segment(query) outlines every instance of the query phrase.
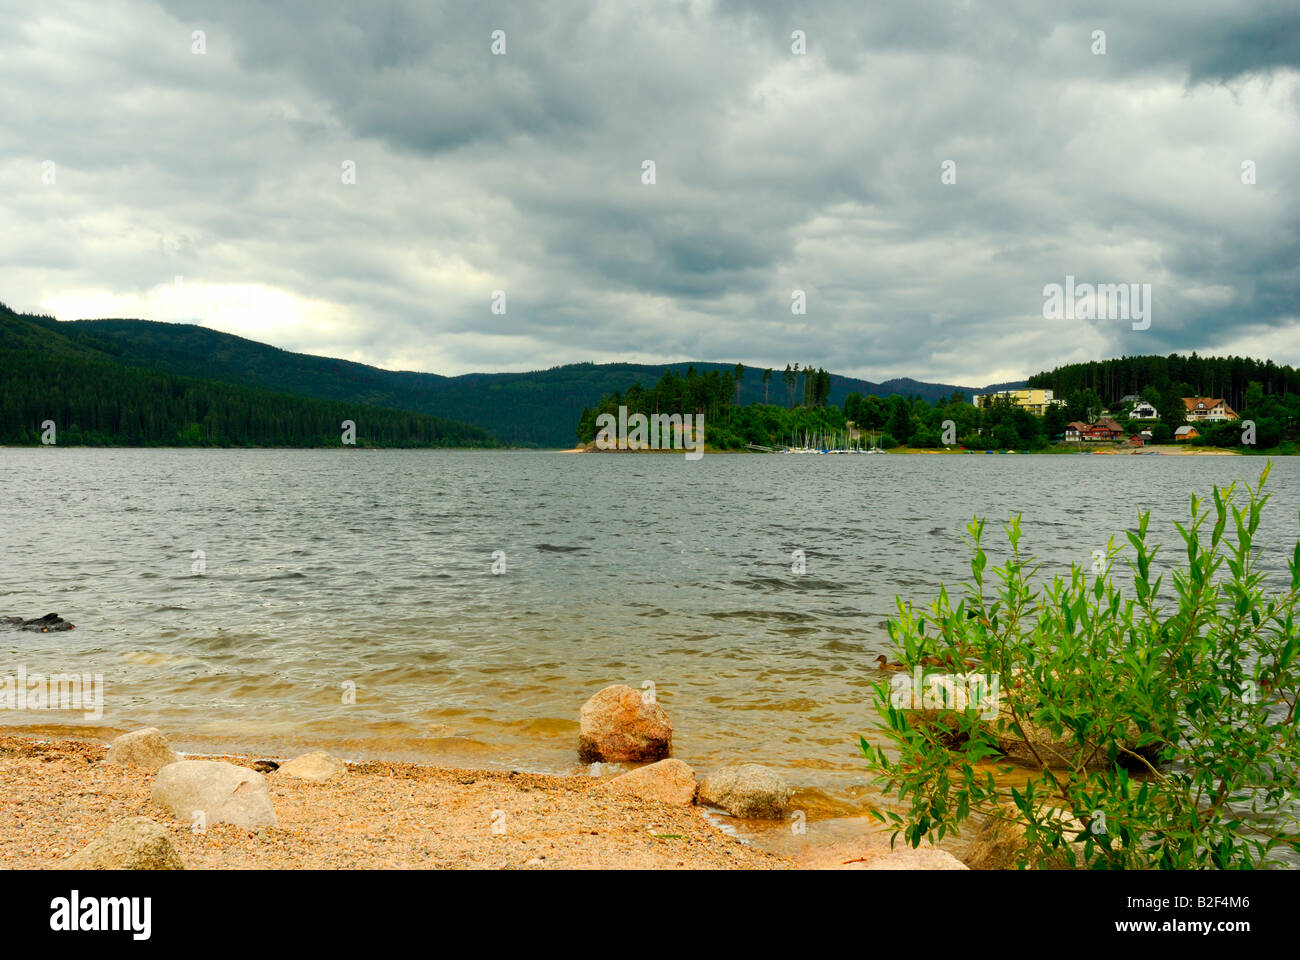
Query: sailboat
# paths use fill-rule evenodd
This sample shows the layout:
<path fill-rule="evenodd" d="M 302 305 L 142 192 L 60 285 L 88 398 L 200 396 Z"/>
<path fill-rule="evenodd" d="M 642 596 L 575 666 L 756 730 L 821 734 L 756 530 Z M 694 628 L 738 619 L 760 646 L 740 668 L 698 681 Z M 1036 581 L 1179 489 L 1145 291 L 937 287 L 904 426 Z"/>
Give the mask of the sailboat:
<path fill-rule="evenodd" d="M 878 446 L 877 436 L 873 431 L 872 436 L 872 446 L 864 452 L 868 454 L 886 454 L 887 452 Z"/>

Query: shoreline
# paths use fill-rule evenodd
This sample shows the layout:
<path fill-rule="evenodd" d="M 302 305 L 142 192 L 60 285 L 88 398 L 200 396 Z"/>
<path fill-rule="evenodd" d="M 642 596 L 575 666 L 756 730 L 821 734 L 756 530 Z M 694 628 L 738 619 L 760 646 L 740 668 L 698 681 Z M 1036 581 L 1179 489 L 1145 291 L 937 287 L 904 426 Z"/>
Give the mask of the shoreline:
<path fill-rule="evenodd" d="M 597 449 L 594 444 L 563 448 L 535 447 L 430 447 L 401 446 L 367 447 L 305 446 L 298 447 L 165 445 L 143 446 L 66 444 L 52 445 L 30 444 L 24 445 L 0 444 L 0 450 L 64 449 L 83 450 L 140 450 L 281 451 L 313 451 L 332 450 L 370 452 L 410 451 L 419 452 L 437 451 L 485 453 L 634 454 L 685 454 L 684 449 Z M 1290 453 L 1277 449 L 1247 453 L 1240 449 L 1162 445 L 1134 448 L 1122 445 L 1099 449 L 1099 445 L 1068 448 L 1057 445 L 1040 450 L 1016 449 L 997 449 L 921 448 L 899 447 L 882 450 L 889 455 L 983 455 L 987 453 L 1021 455 L 1082 455 L 1086 454 L 1160 456 L 1251 456 L 1279 457 L 1300 456 L 1300 451 Z M 715 455 L 768 455 L 765 451 L 743 449 L 725 450 L 706 446 L 702 452 Z M 773 448 L 771 454 L 781 453 Z"/>
<path fill-rule="evenodd" d="M 999 455 L 1059 456 L 1066 455 L 1207 456 L 1247 456 L 1242 451 L 1224 448 L 1209 448 L 1175 447 L 1168 445 L 1134 448 L 1126 445 L 1103 448 L 1097 445 L 1074 448 L 1050 447 L 1040 450 L 1015 449 L 935 448 L 920 448 L 900 447 L 881 450 L 888 455 Z M 673 449 L 599 449 L 592 444 L 557 450 L 545 451 L 566 454 L 618 454 L 622 455 L 667 454 L 681 455 L 684 451 Z M 733 455 L 771 455 L 782 453 L 775 449 L 770 453 L 745 449 L 721 450 L 706 446 L 703 453 Z M 1248 454 L 1254 456 L 1283 456 L 1300 455 L 1277 452 L 1261 452 Z"/>
<path fill-rule="evenodd" d="M 607 779 L 474 769 L 382 761 L 346 762 L 347 772 L 318 783 L 270 772 L 264 776 L 279 823 L 256 832 L 221 823 L 197 835 L 149 796 L 155 775 L 141 768 L 108 764 L 106 744 L 87 740 L 0 735 L 0 869 L 57 869 L 115 822 L 142 815 L 163 827 L 186 869 L 930 869 L 941 859 L 949 870 L 963 868 L 951 856 L 930 851 L 890 851 L 888 832 L 864 820 L 811 821 L 807 837 L 782 838 L 793 831 L 783 822 L 738 821 L 699 805 L 667 802 L 604 789 Z M 182 759 L 219 760 L 250 768 L 262 757 L 238 754 L 186 754 Z M 779 850 L 745 840 L 743 827 L 770 830 Z M 493 833 L 494 818 L 505 824 L 505 833 Z"/>

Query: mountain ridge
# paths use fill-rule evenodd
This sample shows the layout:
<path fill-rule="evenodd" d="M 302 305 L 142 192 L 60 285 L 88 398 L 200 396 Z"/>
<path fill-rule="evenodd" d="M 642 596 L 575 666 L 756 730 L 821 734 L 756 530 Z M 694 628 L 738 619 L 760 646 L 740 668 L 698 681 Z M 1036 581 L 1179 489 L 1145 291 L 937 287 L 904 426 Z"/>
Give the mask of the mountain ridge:
<path fill-rule="evenodd" d="M 19 314 L 0 304 L 0 443 L 26 445 L 49 442 L 103 446 L 267 446 L 318 447 L 354 443 L 365 446 L 424 447 L 498 447 L 498 441 L 482 428 L 433 415 L 355 402 L 344 402 L 134 365 L 115 358 L 113 345 L 93 338 L 68 338 L 51 318 Z M 350 420 L 353 440 L 343 440 Z"/>
<path fill-rule="evenodd" d="M 575 362 L 531 371 L 445 375 L 415 371 L 394 371 L 358 362 L 299 353 L 199 325 L 120 318 L 67 321 L 29 315 L 28 319 L 64 336 L 72 343 L 130 366 L 327 400 L 354 402 L 436 416 L 481 427 L 510 445 L 565 448 L 575 441 L 575 427 L 584 407 L 595 405 L 606 394 L 627 389 L 634 381 L 650 387 L 668 368 L 682 373 L 692 366 L 702 373 L 713 369 L 734 370 L 734 364 L 709 361 L 685 361 L 657 364 Z M 961 392 L 967 395 L 1023 385 L 1023 380 L 981 387 L 934 383 L 901 377 L 879 383 L 832 373 L 829 403 L 841 405 L 851 392 L 886 397 L 896 392 L 933 401 Z M 764 400 L 760 368 L 747 368 L 740 395 L 742 404 Z M 774 369 L 770 391 L 771 401 L 780 404 L 786 399 L 782 370 Z"/>

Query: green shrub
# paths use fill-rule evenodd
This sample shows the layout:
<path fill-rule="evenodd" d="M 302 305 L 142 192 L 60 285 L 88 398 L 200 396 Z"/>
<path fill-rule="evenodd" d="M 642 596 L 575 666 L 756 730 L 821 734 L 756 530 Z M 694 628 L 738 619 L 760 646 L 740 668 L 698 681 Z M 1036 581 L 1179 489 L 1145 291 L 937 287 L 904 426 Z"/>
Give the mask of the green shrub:
<path fill-rule="evenodd" d="M 998 679 L 996 702 L 927 714 L 890 702 L 890 683 L 876 685 L 880 745 L 860 744 L 880 788 L 898 803 L 877 815 L 914 846 L 956 832 L 975 816 L 1007 816 L 1026 829 L 1021 865 L 1061 863 L 1098 868 L 1255 868 L 1276 863 L 1279 847 L 1298 849 L 1295 806 L 1300 755 L 1296 705 L 1300 690 L 1295 611 L 1300 591 L 1300 541 L 1288 552 L 1289 584 L 1267 595 L 1257 536 L 1270 464 L 1240 507 L 1233 487 L 1214 489 L 1211 502 L 1192 496 L 1190 524 L 1175 523 L 1186 553 L 1167 574 L 1156 575 L 1153 562 L 1160 548 L 1148 544 L 1149 514 L 1141 513 L 1123 548 L 1111 540 L 1104 554 L 1039 588 L 1031 584 L 1039 568 L 1021 552 L 1020 516 L 1005 525 L 1011 553 L 1003 566 L 988 571 L 983 519 L 970 522 L 971 581 L 954 607 L 946 589 L 923 611 L 901 600 L 889 630 L 897 657 L 910 667 L 928 659 Z M 1009 744 L 1019 744 L 1028 769 L 1011 779 L 1004 755 Z M 1132 575 L 1131 597 L 1113 582 L 1112 568 L 1122 558 Z"/>

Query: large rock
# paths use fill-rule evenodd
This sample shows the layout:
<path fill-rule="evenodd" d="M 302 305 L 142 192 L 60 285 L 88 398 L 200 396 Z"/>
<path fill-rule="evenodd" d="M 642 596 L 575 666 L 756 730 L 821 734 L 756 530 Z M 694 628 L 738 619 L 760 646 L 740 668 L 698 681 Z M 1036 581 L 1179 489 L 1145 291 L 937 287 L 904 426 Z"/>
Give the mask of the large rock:
<path fill-rule="evenodd" d="M 1073 731 L 1063 726 L 1060 735 L 1054 735 L 1048 727 L 1024 719 L 1018 732 L 1010 705 L 1004 698 L 994 730 L 999 749 L 1008 759 L 1037 766 L 1041 760 L 1042 765 L 1054 769 L 1069 769 L 1081 764 L 1085 769 L 1103 769 L 1111 767 L 1106 750 L 1093 741 L 1080 744 Z M 1153 763 L 1158 760 L 1163 744 L 1157 742 L 1138 746 L 1140 731 L 1136 724 L 1131 721 L 1127 724 L 1127 741 L 1122 746 Z M 1126 762 L 1132 759 L 1121 753 L 1120 760 Z"/>
<path fill-rule="evenodd" d="M 890 849 L 890 830 L 876 829 L 865 834 L 805 849 L 796 857 L 797 867 L 807 870 L 969 870 L 967 866 L 951 854 L 927 843 L 916 849 L 909 846 L 901 839 Z"/>
<path fill-rule="evenodd" d="M 666 759 L 617 776 L 600 785 L 597 789 L 617 793 L 629 794 L 646 799 L 658 800 L 669 803 L 687 805 L 692 803 L 697 787 L 694 771 L 689 765 L 677 759 Z"/>
<path fill-rule="evenodd" d="M 252 830 L 278 825 L 264 777 L 253 770 L 221 761 L 184 760 L 161 768 L 152 788 L 152 798 L 179 819 L 193 824 L 196 812 L 202 812 L 207 825 L 226 823 Z"/>
<path fill-rule="evenodd" d="M 101 870 L 177 870 L 185 869 L 165 829 L 157 823 L 145 817 L 134 817 L 113 824 L 81 850 L 64 860 L 59 866 L 64 869 Z"/>
<path fill-rule="evenodd" d="M 325 751 L 315 751 L 290 761 L 280 766 L 278 772 L 282 775 L 315 782 L 321 782 L 348 772 L 344 762 L 335 758 Z"/>
<path fill-rule="evenodd" d="M 756 819 L 782 819 L 789 805 L 791 792 L 783 778 L 771 768 L 755 763 L 742 763 L 723 767 L 707 776 L 699 785 L 697 796 L 700 803 L 717 807 L 737 817 Z"/>
<path fill-rule="evenodd" d="M 863 868 L 869 870 L 969 870 L 970 868 L 945 850 L 905 847 L 894 851 L 887 855 L 866 863 Z"/>
<path fill-rule="evenodd" d="M 579 756 L 583 763 L 631 761 L 635 762 L 654 761 L 667 757 L 671 752 L 672 725 L 665 711 L 655 702 L 645 702 L 641 693 L 625 685 L 612 685 L 602 690 L 589 699 L 580 712 Z"/>
<path fill-rule="evenodd" d="M 51 613 L 38 618 L 26 620 L 20 617 L 5 616 L 0 618 L 0 624 L 8 625 L 20 630 L 35 632 L 58 632 L 75 630 L 75 626 L 61 617 L 56 613 Z"/>
<path fill-rule="evenodd" d="M 151 727 L 121 735 L 110 742 L 106 760 L 109 764 L 128 765 L 142 768 L 152 773 L 182 759 L 170 746 L 165 736 L 156 728 Z"/>
<path fill-rule="evenodd" d="M 1009 805 L 998 815 L 988 815 L 971 841 L 963 858 L 966 865 L 976 870 L 1041 869 L 1067 869 L 1084 866 L 1083 844 L 1070 842 L 1071 838 L 1079 835 L 1083 828 L 1081 822 L 1069 814 L 1052 810 L 1045 819 L 1061 824 L 1065 827 L 1064 839 L 1073 851 L 1075 859 L 1073 864 L 1064 848 L 1054 851 L 1044 863 L 1030 859 L 1022 817 L 1018 809 Z"/>

